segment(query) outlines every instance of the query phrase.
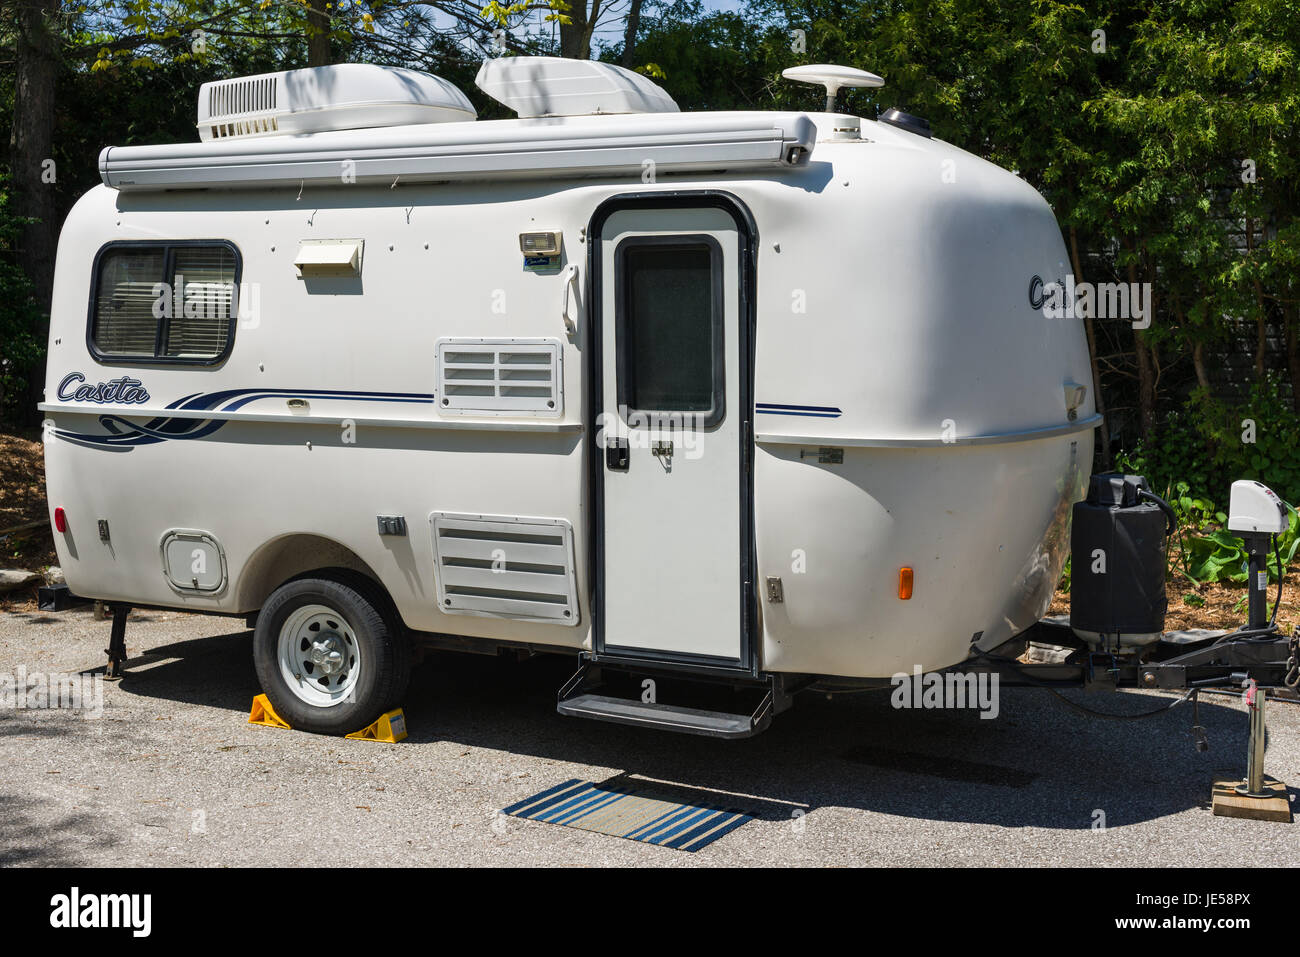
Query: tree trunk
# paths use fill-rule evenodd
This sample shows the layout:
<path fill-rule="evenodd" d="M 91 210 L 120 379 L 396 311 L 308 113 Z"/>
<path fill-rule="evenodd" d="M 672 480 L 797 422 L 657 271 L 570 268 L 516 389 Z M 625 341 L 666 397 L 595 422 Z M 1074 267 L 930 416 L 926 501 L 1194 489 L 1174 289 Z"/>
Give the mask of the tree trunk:
<path fill-rule="evenodd" d="M 631 6 L 629 11 L 621 60 L 621 65 L 630 69 L 634 67 L 634 61 L 638 28 L 642 5 L 642 0 L 631 0 Z"/>
<path fill-rule="evenodd" d="M 1101 388 L 1093 317 L 1089 316 L 1084 321 L 1088 346 L 1094 399 L 1096 410 L 1102 417 L 1100 426 L 1101 446 L 1101 462 L 1104 469 L 1109 470 L 1112 465 L 1109 429 L 1105 414 L 1105 405 Z M 1084 281 L 1079 253 L 1076 227 L 1071 226 L 1069 230 L 1070 253 L 1076 284 Z"/>
<path fill-rule="evenodd" d="M 1135 329 L 1134 334 L 1134 344 L 1138 375 L 1139 391 L 1140 433 L 1143 438 L 1148 438 L 1154 430 L 1156 397 L 1156 370 L 1152 352 L 1146 341 L 1145 330 Z M 1136 287 L 1137 279 L 1137 264 L 1134 260 L 1128 266 L 1128 276 L 1131 289 Z M 1147 304 L 1149 317 L 1154 321 L 1154 302 L 1150 300 Z"/>
<path fill-rule="evenodd" d="M 1137 364 L 1139 388 L 1140 433 L 1143 438 L 1149 437 L 1154 428 L 1155 416 L 1154 386 L 1155 378 L 1153 361 L 1145 337 L 1143 330 L 1135 330 L 1135 340 L 1134 345 Z"/>
<path fill-rule="evenodd" d="M 307 40 L 308 54 L 307 67 L 315 67 L 329 65 L 331 61 L 330 36 L 330 15 L 325 6 L 326 0 L 310 0 L 307 15 Z"/>
<path fill-rule="evenodd" d="M 587 0 L 570 0 L 570 8 L 566 13 L 572 22 L 568 24 L 560 23 L 560 35 L 561 57 L 584 60 L 590 59 L 591 40 L 601 5 L 602 0 L 591 0 L 591 9 L 587 10 Z"/>
<path fill-rule="evenodd" d="M 55 197 L 57 169 L 53 166 L 52 147 L 58 63 L 56 21 L 60 0 L 22 0 L 16 5 L 17 21 L 14 110 L 10 142 L 10 167 L 12 174 L 13 214 L 35 220 L 21 229 L 15 261 L 32 281 L 34 298 L 42 315 L 41 327 L 33 331 L 42 344 L 47 337 L 58 229 Z M 43 397 L 43 362 L 23 371 L 28 381 L 28 393 L 32 409 Z"/>
<path fill-rule="evenodd" d="M 1203 389 L 1209 391 L 1211 386 L 1204 358 L 1204 345 L 1201 341 L 1194 342 L 1192 356 L 1194 369 L 1198 385 Z"/>

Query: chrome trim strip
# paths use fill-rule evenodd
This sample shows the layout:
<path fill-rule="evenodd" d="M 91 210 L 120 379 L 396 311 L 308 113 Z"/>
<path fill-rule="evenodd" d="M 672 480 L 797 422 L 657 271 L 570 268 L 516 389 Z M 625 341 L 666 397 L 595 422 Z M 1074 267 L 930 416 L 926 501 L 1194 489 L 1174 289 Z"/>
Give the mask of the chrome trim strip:
<path fill-rule="evenodd" d="M 184 419 L 308 424 L 341 427 L 345 422 L 372 427 L 413 428 L 484 431 L 549 432 L 581 432 L 584 427 L 581 422 L 495 421 L 468 421 L 461 417 L 456 420 L 384 418 L 349 415 L 330 416 L 277 413 L 175 409 L 154 409 L 135 406 L 84 406 L 55 403 L 40 403 L 37 407 L 39 411 L 95 416 L 106 414 L 134 418 L 179 418 Z"/>
<path fill-rule="evenodd" d="M 924 437 L 880 438 L 826 435 L 814 436 L 764 432 L 756 434 L 756 443 L 763 444 L 882 448 L 922 448 L 1006 444 L 1050 438 L 1086 431 L 1101 424 L 1102 415 L 1096 413 L 1088 418 L 1058 426 L 953 438 L 947 442 L 941 438 Z"/>

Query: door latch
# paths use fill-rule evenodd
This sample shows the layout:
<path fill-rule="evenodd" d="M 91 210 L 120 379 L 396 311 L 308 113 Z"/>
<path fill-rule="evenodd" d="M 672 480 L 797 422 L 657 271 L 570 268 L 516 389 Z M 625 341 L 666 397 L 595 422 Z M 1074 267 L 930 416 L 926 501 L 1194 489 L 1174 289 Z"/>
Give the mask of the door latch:
<path fill-rule="evenodd" d="M 612 438 L 606 437 L 606 462 L 608 470 L 626 472 L 629 468 L 629 450 L 627 440 L 623 438 Z"/>
<path fill-rule="evenodd" d="M 666 471 L 671 471 L 674 447 L 672 441 L 655 441 L 652 445 L 651 451 L 653 456 L 660 460 Z"/>

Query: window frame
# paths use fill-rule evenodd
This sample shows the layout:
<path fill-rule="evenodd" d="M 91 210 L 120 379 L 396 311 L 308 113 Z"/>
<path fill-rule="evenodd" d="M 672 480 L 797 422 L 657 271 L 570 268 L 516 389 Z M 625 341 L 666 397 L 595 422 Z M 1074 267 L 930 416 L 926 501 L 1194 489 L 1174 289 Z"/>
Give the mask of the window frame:
<path fill-rule="evenodd" d="M 233 348 L 238 318 L 238 292 L 242 276 L 242 256 L 234 242 L 226 239 L 197 239 L 193 240 L 113 240 L 101 246 L 93 258 L 90 294 L 87 314 L 85 338 L 88 351 L 96 362 L 103 365 L 182 365 L 211 366 L 220 364 L 228 358 Z M 97 303 L 101 284 L 103 258 L 109 253 L 125 249 L 163 249 L 163 282 L 174 283 L 175 259 L 172 249 L 215 246 L 226 247 L 234 257 L 234 294 L 232 298 L 232 314 L 229 318 L 225 346 L 220 354 L 210 357 L 176 357 L 157 354 L 165 342 L 170 319 L 164 318 L 158 320 L 153 355 L 128 355 L 106 354 L 100 350 L 95 341 Z"/>
<path fill-rule="evenodd" d="M 721 246 L 715 237 L 706 233 L 678 233 L 670 234 L 629 236 L 621 240 L 614 249 L 616 402 L 631 416 L 634 412 L 649 415 L 703 415 L 702 428 L 715 428 L 726 418 L 726 365 L 724 264 Z M 676 409 L 635 409 L 628 400 L 633 380 L 630 350 L 631 283 L 627 272 L 627 254 L 630 249 L 655 248 L 706 248 L 709 252 L 712 353 L 711 357 L 712 403 L 708 411 Z"/>

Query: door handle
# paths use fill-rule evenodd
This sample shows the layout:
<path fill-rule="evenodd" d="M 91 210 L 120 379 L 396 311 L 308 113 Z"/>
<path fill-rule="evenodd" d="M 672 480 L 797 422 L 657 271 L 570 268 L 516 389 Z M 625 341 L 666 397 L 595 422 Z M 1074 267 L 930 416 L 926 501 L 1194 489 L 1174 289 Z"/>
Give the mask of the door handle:
<path fill-rule="evenodd" d="M 608 470 L 627 472 L 629 468 L 629 447 L 626 439 L 616 438 L 609 438 L 606 444 L 606 462 Z"/>
<path fill-rule="evenodd" d="M 563 289 L 561 312 L 561 317 L 567 332 L 571 335 L 576 333 L 576 318 L 571 318 L 570 313 L 571 291 L 573 302 L 576 307 L 575 311 L 579 316 L 581 312 L 581 304 L 578 298 L 578 280 L 579 272 L 577 264 L 571 263 L 566 266 L 562 275 Z"/>

